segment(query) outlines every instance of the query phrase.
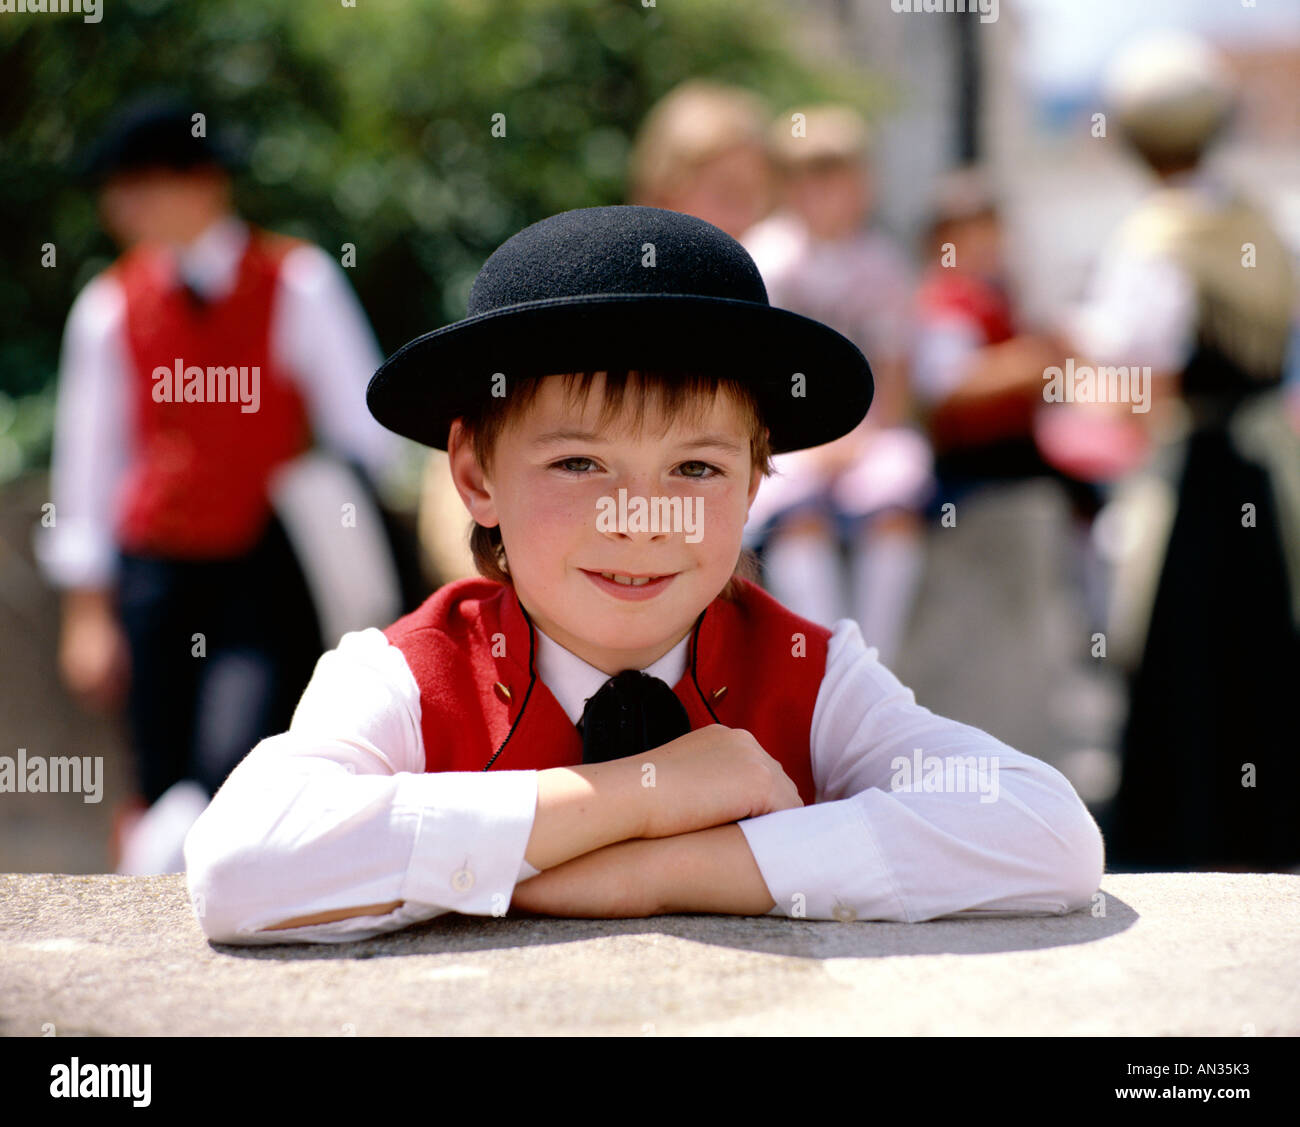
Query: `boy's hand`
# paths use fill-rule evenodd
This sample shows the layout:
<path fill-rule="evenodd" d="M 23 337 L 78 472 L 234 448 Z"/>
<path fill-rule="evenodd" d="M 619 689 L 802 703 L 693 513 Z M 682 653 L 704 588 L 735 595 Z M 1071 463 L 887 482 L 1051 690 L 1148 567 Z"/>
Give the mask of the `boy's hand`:
<path fill-rule="evenodd" d="M 86 590 L 67 591 L 64 598 L 64 609 L 58 656 L 60 669 L 67 689 L 84 707 L 105 712 L 115 711 L 124 702 L 130 681 L 130 653 L 125 633 L 118 620 L 109 590 Z"/>
<path fill-rule="evenodd" d="M 716 724 L 692 731 L 668 744 L 627 759 L 640 769 L 646 813 L 640 837 L 649 838 L 674 836 L 804 805 L 795 786 L 778 761 L 768 754 L 749 731 Z"/>
<path fill-rule="evenodd" d="M 524 859 L 543 871 L 606 846 L 629 839 L 670 837 L 802 805 L 797 789 L 776 760 L 769 756 L 748 731 L 714 724 L 689 733 L 657 748 L 616 760 L 538 771 L 538 803 Z"/>

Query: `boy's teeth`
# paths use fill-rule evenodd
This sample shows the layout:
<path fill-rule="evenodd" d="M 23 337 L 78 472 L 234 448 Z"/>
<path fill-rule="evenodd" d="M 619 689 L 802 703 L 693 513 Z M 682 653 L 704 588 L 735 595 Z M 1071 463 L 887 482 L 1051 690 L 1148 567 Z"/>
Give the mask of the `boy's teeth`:
<path fill-rule="evenodd" d="M 600 573 L 602 577 L 619 583 L 625 585 L 632 585 L 637 586 L 644 585 L 650 581 L 648 577 L 638 579 L 613 573 Z"/>

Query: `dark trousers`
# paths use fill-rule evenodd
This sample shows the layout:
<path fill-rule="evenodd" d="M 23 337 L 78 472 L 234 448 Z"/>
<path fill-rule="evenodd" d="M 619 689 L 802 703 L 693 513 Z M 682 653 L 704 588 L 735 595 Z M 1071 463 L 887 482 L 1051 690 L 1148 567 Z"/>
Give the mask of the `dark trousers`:
<path fill-rule="evenodd" d="M 132 667 L 127 706 L 140 793 L 150 805 L 178 780 L 194 779 L 213 795 L 236 764 L 263 738 L 284 731 L 322 651 L 319 628 L 310 595 L 281 523 L 273 515 L 263 536 L 248 554 L 233 559 L 192 561 L 121 553 L 117 606 L 129 644 Z"/>

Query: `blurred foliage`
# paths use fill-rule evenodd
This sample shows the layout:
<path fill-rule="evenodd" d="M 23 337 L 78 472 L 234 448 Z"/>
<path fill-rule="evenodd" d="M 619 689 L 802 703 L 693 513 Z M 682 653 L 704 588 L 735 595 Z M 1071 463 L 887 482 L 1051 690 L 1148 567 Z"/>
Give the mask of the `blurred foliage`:
<path fill-rule="evenodd" d="M 244 140 L 249 166 L 235 181 L 236 206 L 246 219 L 314 241 L 338 257 L 343 243 L 356 244 L 356 266 L 349 273 L 386 353 L 416 334 L 463 317 L 470 283 L 485 257 L 509 235 L 544 216 L 572 208 L 623 202 L 626 158 L 638 123 L 656 100 L 686 78 L 705 77 L 747 85 L 775 112 L 801 100 L 846 99 L 868 111 L 881 99 L 865 76 L 795 52 L 791 25 L 798 13 L 763 0 L 694 0 L 643 7 L 640 0 L 357 0 L 296 4 L 241 0 L 198 4 L 167 0 L 119 0 L 101 7 L 101 23 L 85 23 L 79 15 L 13 14 L 0 21 L 0 252 L 0 479 L 48 459 L 54 382 L 64 321 L 75 294 L 116 256 L 116 248 L 97 225 L 94 198 L 68 176 L 68 163 L 116 106 L 147 87 L 164 85 L 188 91 L 215 128 L 223 126 Z M 491 137 L 491 115 L 506 114 L 507 138 Z M 57 246 L 57 268 L 41 268 L 41 246 Z"/>

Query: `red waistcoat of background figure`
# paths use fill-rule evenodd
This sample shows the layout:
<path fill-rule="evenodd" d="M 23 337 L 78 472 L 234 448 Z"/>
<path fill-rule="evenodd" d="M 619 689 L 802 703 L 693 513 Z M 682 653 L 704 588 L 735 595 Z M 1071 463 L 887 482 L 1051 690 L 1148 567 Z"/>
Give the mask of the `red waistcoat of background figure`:
<path fill-rule="evenodd" d="M 245 552 L 257 542 L 271 514 L 267 483 L 273 470 L 311 445 L 306 405 L 290 374 L 280 369 L 272 356 L 271 327 L 277 278 L 285 254 L 299 242 L 252 227 L 232 291 L 217 300 L 199 305 L 176 280 L 167 255 L 156 247 L 140 245 L 127 252 L 112 268 L 125 292 L 129 417 L 133 439 L 120 499 L 118 540 L 127 551 L 178 558 L 229 558 Z M 162 368 L 173 374 L 177 365 L 202 369 L 203 381 L 182 381 L 196 401 L 164 402 L 155 370 Z M 256 389 L 256 399 L 241 404 L 227 374 L 214 381 L 208 375 L 211 369 L 248 369 L 244 387 Z M 227 401 L 214 401 L 217 381 L 225 387 Z"/>

